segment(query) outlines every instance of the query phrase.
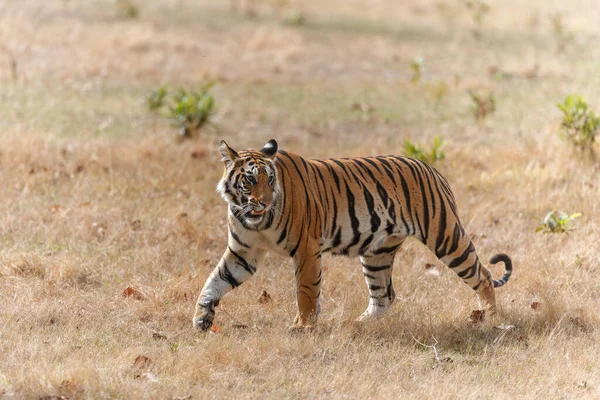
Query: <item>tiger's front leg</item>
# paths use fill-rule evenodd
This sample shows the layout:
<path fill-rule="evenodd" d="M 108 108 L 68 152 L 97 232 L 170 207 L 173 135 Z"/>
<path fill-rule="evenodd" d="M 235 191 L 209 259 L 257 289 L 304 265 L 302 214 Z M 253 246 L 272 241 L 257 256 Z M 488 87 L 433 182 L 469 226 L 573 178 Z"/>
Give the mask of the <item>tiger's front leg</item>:
<path fill-rule="evenodd" d="M 230 244 L 219 262 L 207 280 L 198 299 L 196 306 L 195 314 L 193 318 L 193 325 L 200 330 L 207 331 L 212 325 L 215 313 L 215 307 L 219 305 L 220 300 L 226 293 L 240 285 L 256 272 L 256 265 L 261 255 L 248 249 L 240 248 L 233 249 L 231 244 Z"/>
<path fill-rule="evenodd" d="M 292 330 L 301 329 L 312 329 L 316 324 L 320 306 L 319 302 L 321 291 L 322 274 L 321 257 L 320 253 L 316 249 L 315 251 L 307 250 L 305 254 L 294 258 L 297 296 L 297 314 L 291 328 Z"/>

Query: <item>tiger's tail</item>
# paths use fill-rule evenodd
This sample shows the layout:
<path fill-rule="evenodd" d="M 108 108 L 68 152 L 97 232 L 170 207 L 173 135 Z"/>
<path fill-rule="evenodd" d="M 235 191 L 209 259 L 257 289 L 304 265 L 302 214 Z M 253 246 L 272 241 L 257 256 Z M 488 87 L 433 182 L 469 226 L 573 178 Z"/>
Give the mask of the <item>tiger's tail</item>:
<path fill-rule="evenodd" d="M 495 264 L 502 261 L 505 265 L 505 272 L 501 279 L 493 280 L 493 284 L 494 288 L 500 287 L 507 283 L 512 273 L 512 262 L 509 256 L 502 253 L 500 253 L 493 256 L 490 260 L 490 264 Z"/>

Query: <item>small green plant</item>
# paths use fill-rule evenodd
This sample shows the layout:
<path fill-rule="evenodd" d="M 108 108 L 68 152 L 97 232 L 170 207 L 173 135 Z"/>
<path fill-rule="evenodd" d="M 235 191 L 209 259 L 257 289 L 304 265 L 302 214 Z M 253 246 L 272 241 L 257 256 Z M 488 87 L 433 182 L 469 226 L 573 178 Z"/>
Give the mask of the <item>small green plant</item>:
<path fill-rule="evenodd" d="M 203 85 L 196 91 L 192 90 L 180 89 L 168 99 L 168 90 L 166 86 L 163 86 L 149 94 L 146 99 L 148 110 L 155 114 L 155 116 L 162 115 L 171 120 L 173 125 L 179 129 L 181 137 L 186 138 L 194 137 L 202 127 L 209 123 L 214 111 L 215 102 L 210 90 L 216 82 L 212 81 Z M 160 112 L 166 107 L 166 111 Z"/>
<path fill-rule="evenodd" d="M 174 125 L 179 128 L 181 136 L 185 138 L 193 137 L 209 120 L 213 114 L 214 104 L 214 99 L 212 95 L 209 91 L 215 82 L 210 82 L 201 87 L 200 90 L 196 91 L 181 89 L 173 96 L 173 104 L 169 105 L 168 118 L 172 120 Z"/>
<path fill-rule="evenodd" d="M 563 113 L 563 120 L 561 126 L 561 130 L 560 134 L 562 138 L 570 142 L 583 151 L 587 150 L 592 156 L 594 155 L 593 146 L 600 127 L 600 116 L 597 116 L 590 108 L 586 101 L 580 95 L 569 95 L 563 103 L 556 104 Z"/>
<path fill-rule="evenodd" d="M 445 158 L 445 153 L 442 151 L 446 144 L 439 136 L 436 136 L 430 150 L 426 150 L 422 145 L 415 143 L 408 139 L 404 143 L 404 154 L 409 157 L 421 160 L 429 164 L 432 164 L 436 162 Z"/>
<path fill-rule="evenodd" d="M 164 105 L 164 101 L 166 97 L 167 93 L 167 89 L 165 85 L 162 85 L 159 89 L 152 91 L 150 95 L 147 98 L 147 104 L 149 111 L 157 113 Z"/>
<path fill-rule="evenodd" d="M 564 233 L 570 230 L 567 225 L 571 221 L 583 215 L 580 213 L 574 213 L 570 215 L 561 211 L 556 210 L 552 210 L 546 214 L 542 220 L 542 224 L 536 230 L 536 232 L 555 233 Z"/>
<path fill-rule="evenodd" d="M 120 18 L 129 19 L 136 19 L 139 15 L 139 11 L 137 6 L 130 0 L 116 0 L 117 13 Z"/>
<path fill-rule="evenodd" d="M 416 84 L 420 81 L 421 78 L 424 71 L 425 64 L 425 60 L 421 57 L 417 57 L 413 59 L 412 59 L 410 63 L 410 67 L 412 71 L 413 74 L 411 78 L 411 83 Z"/>
<path fill-rule="evenodd" d="M 483 93 L 470 90 L 468 93 L 473 103 L 472 111 L 477 121 L 482 121 L 491 113 L 495 112 L 496 108 L 496 102 L 495 95 L 491 92 Z"/>

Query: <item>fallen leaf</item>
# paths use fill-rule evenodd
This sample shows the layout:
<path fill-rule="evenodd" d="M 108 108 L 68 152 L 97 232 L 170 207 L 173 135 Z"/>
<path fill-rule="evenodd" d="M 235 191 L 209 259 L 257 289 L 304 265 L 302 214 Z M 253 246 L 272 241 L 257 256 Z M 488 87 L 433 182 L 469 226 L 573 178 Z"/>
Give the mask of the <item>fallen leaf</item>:
<path fill-rule="evenodd" d="M 123 292 L 122 294 L 123 298 L 127 298 L 132 297 L 133 299 L 142 301 L 146 299 L 145 295 L 138 290 L 132 287 L 127 287 Z"/>
<path fill-rule="evenodd" d="M 156 332 L 153 332 L 152 337 L 156 340 L 166 340 L 167 338 L 168 337 L 164 335 Z"/>
<path fill-rule="evenodd" d="M 210 332 L 217 334 L 218 334 L 222 333 L 222 329 L 218 326 L 213 324 L 210 329 Z"/>
<path fill-rule="evenodd" d="M 476 323 L 483 322 L 485 317 L 485 310 L 473 310 L 470 316 L 470 320 L 474 323 Z"/>
<path fill-rule="evenodd" d="M 537 310 L 543 305 L 539 302 L 532 302 L 534 303 L 530 303 L 532 304 L 530 305 L 533 310 Z"/>
<path fill-rule="evenodd" d="M 265 304 L 272 301 L 270 294 L 265 290 L 264 289 L 261 293 L 261 294 L 258 299 L 258 303 L 263 304 Z"/>
<path fill-rule="evenodd" d="M 143 355 L 138 355 L 135 359 L 133 366 L 135 368 L 147 368 L 152 364 L 152 360 L 149 358 Z"/>
<path fill-rule="evenodd" d="M 244 324 L 233 324 L 232 327 L 238 329 L 245 329 L 249 328 L 249 326 Z"/>

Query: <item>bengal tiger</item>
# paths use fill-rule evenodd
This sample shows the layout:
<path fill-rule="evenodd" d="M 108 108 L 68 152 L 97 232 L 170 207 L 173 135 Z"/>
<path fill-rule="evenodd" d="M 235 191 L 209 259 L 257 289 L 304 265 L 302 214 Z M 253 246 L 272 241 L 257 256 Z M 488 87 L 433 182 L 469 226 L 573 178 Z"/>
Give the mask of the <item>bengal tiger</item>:
<path fill-rule="evenodd" d="M 490 313 L 496 312 L 495 288 L 503 286 L 511 277 L 512 263 L 506 254 L 498 254 L 491 258 L 490 263 L 505 262 L 505 272 L 501 279 L 493 281 L 491 273 L 479 260 L 473 244 L 460 222 L 454 196 L 447 181 L 436 169 L 421 161 L 403 156 L 384 156 L 319 160 L 308 160 L 290 152 L 279 150 L 276 140 L 269 140 L 260 151 L 250 149 L 237 152 L 224 141 L 219 142 L 225 172 L 216 189 L 228 204 L 228 245 L 220 261 L 207 280 L 198 299 L 193 320 L 193 325 L 204 332 L 212 326 L 216 307 L 223 296 L 256 273 L 258 265 L 266 251 L 273 251 L 294 259 L 297 311 L 292 328 L 309 329 L 316 324 L 322 283 L 321 254 L 328 252 L 339 255 L 359 256 L 369 292 L 369 305 L 358 320 L 380 317 L 395 300 L 392 279 L 394 257 L 407 237 L 415 237 L 424 244 L 486 302 Z"/>

